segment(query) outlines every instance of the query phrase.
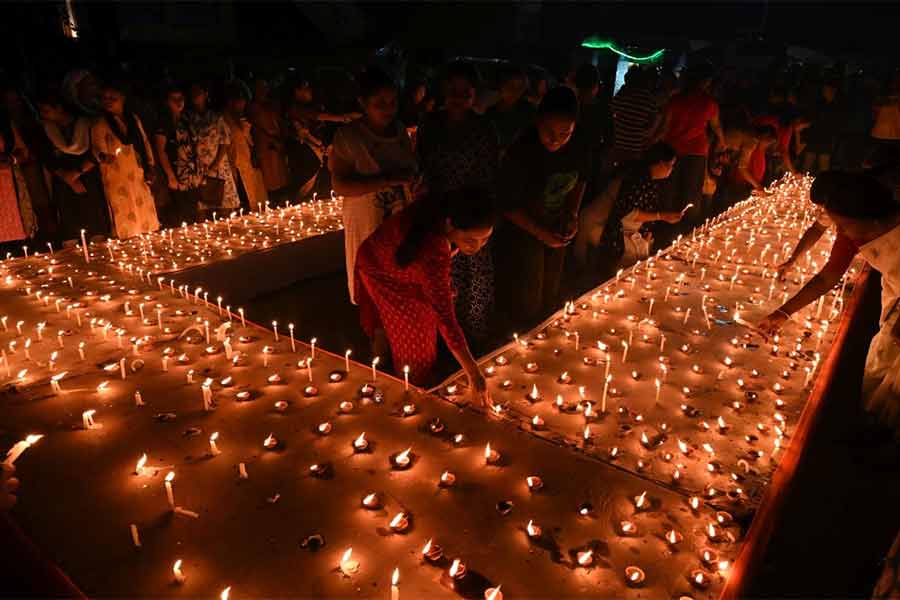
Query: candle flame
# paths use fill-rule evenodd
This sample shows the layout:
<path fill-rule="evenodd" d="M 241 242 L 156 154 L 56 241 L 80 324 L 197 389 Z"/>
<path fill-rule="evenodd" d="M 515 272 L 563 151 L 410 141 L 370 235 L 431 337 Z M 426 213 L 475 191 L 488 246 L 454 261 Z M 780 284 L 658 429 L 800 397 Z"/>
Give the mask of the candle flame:
<path fill-rule="evenodd" d="M 526 527 L 527 531 L 530 536 L 535 536 L 537 531 L 533 523 L 533 520 L 529 520 L 529 521 Z"/>
<path fill-rule="evenodd" d="M 392 519 L 389 525 L 392 528 L 394 528 L 401 524 L 406 515 L 402 512 L 400 512 Z"/>
<path fill-rule="evenodd" d="M 230 594 L 231 586 L 227 586 L 220 594 L 220 600 L 228 600 Z"/>
<path fill-rule="evenodd" d="M 392 586 L 396 586 L 398 584 L 399 580 L 399 568 L 395 568 L 393 572 L 391 580 L 391 584 Z"/>
<path fill-rule="evenodd" d="M 429 539 L 426 543 L 424 547 L 422 548 L 421 552 L 423 555 L 427 555 L 431 550 L 432 546 L 432 539 Z"/>
<path fill-rule="evenodd" d="M 710 538 L 714 538 L 717 537 L 718 533 L 716 527 L 711 522 L 707 527 L 707 532 Z"/>
<path fill-rule="evenodd" d="M 634 570 L 630 572 L 629 578 L 631 581 L 636 582 L 640 579 L 641 575 L 640 571 Z"/>
<path fill-rule="evenodd" d="M 534 384 L 532 390 L 529 395 L 534 401 L 540 397 L 536 384 Z"/>
<path fill-rule="evenodd" d="M 219 435 L 219 433 L 217 432 L 215 432 L 211 434 L 209 440 L 210 442 L 214 442 L 218 439 Z"/>
<path fill-rule="evenodd" d="M 461 565 L 461 561 L 458 559 L 454 559 L 449 570 L 449 575 L 454 578 L 460 570 Z"/>
<path fill-rule="evenodd" d="M 274 445 L 275 439 L 272 433 L 270 433 L 266 438 L 264 441 L 264 446 Z"/>
<path fill-rule="evenodd" d="M 352 553 L 352 547 L 349 547 L 343 554 L 341 560 L 342 563 L 349 561 L 351 557 Z"/>
<path fill-rule="evenodd" d="M 136 465 L 136 471 L 137 473 L 141 473 L 143 468 L 147 461 L 147 456 L 145 452 L 137 462 Z"/>
<path fill-rule="evenodd" d="M 398 462 L 402 462 L 409 458 L 408 457 L 408 456 L 411 450 L 411 447 L 410 447 L 398 454 L 396 458 Z"/>
<path fill-rule="evenodd" d="M 500 590 L 501 586 L 499 584 L 497 587 L 493 589 L 489 595 L 487 596 L 486 600 L 496 600 L 499 594 L 500 594 Z"/>
<path fill-rule="evenodd" d="M 487 443 L 485 448 L 484 455 L 486 459 L 490 458 L 492 451 L 490 445 L 490 443 Z"/>
<path fill-rule="evenodd" d="M 171 482 L 175 479 L 175 475 L 174 471 L 171 471 L 166 475 L 165 480 L 167 482 Z"/>
<path fill-rule="evenodd" d="M 365 445 L 367 443 L 365 437 L 365 431 L 358 436 L 354 442 L 354 445 L 358 447 L 361 446 Z"/>
<path fill-rule="evenodd" d="M 674 529 L 667 532 L 666 537 L 667 541 L 671 544 L 675 544 L 678 540 L 678 535 L 677 533 Z"/>
<path fill-rule="evenodd" d="M 180 559 L 176 560 L 173 566 L 173 573 L 177 576 L 181 574 L 181 569 L 182 561 L 183 560 Z"/>
<path fill-rule="evenodd" d="M 644 491 L 636 498 L 635 503 L 636 507 L 640 508 L 646 505 L 646 496 L 647 492 L 645 491 Z"/>
<path fill-rule="evenodd" d="M 590 564 L 592 561 L 592 550 L 586 550 L 588 551 L 579 552 L 577 556 L 577 560 L 580 565 L 584 566 Z"/>

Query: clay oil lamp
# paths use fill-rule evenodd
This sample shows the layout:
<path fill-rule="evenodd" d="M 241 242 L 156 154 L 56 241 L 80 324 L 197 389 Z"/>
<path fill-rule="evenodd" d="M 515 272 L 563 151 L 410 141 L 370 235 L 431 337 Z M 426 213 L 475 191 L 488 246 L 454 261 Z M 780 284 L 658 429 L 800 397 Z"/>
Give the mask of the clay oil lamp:
<path fill-rule="evenodd" d="M 391 467 L 395 470 L 405 470 L 410 468 L 412 464 L 411 448 L 407 448 L 407 449 L 391 457 L 390 461 Z"/>
<path fill-rule="evenodd" d="M 642 585 L 645 580 L 645 574 L 643 570 L 636 566 L 628 566 L 625 570 L 625 577 L 627 585 L 631 587 L 638 587 Z"/>
<path fill-rule="evenodd" d="M 434 563 L 440 560 L 443 556 L 442 549 L 439 545 L 434 543 L 432 539 L 429 539 L 421 551 L 423 558 L 430 563 Z"/>

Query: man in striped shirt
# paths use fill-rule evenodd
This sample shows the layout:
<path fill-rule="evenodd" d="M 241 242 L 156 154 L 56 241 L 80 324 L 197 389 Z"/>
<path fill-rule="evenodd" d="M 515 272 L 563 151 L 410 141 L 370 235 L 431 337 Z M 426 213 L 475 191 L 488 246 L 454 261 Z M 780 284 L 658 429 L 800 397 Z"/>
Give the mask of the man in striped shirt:
<path fill-rule="evenodd" d="M 626 163 L 640 159 L 660 122 L 660 112 L 657 100 L 652 91 L 654 74 L 637 67 L 631 67 L 625 77 L 625 83 L 611 102 L 614 132 L 614 142 L 609 165 L 614 168 Z"/>

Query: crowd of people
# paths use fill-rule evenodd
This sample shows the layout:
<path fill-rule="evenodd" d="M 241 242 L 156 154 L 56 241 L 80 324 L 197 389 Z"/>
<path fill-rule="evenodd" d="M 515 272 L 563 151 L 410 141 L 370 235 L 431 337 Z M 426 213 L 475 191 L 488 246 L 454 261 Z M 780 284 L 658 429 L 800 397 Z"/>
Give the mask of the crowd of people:
<path fill-rule="evenodd" d="M 410 81 L 403 87 L 378 67 L 363 68 L 354 76 L 355 100 L 343 97 L 342 110 L 329 111 L 320 89 L 301 77 L 180 83 L 167 80 L 151 86 L 73 69 L 58 86 L 45 83 L 27 93 L 4 85 L 0 121 L 0 239 L 9 249 L 31 242 L 72 243 L 80 235 L 126 238 L 218 214 L 308 198 L 315 189 L 331 189 L 343 198 L 347 285 L 351 301 L 358 305 L 375 353 L 397 369 L 409 367 L 412 382 L 428 383 L 436 360 L 439 331 L 478 389 L 485 387 L 471 356 L 510 334 L 536 325 L 567 298 L 599 283 L 754 191 L 759 191 L 782 174 L 892 165 L 900 147 L 900 76 L 884 85 L 831 72 L 796 79 L 782 73 L 766 86 L 700 62 L 675 75 L 651 66 L 633 65 L 615 95 L 594 64 L 581 64 L 555 83 L 510 63 L 500 67 L 489 90 L 476 64 L 460 60 L 442 66 L 427 80 Z"/>

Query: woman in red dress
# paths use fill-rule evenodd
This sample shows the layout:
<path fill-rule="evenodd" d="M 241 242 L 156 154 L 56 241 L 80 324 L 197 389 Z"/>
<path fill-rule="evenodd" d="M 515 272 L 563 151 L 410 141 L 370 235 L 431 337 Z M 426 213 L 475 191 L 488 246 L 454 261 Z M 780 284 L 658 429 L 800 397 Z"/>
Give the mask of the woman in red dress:
<path fill-rule="evenodd" d="M 490 400 L 483 375 L 472 355 L 456 317 L 451 279 L 451 258 L 458 252 L 473 256 L 484 246 L 493 232 L 494 210 L 488 194 L 482 191 L 462 189 L 439 198 L 422 199 L 386 221 L 360 246 L 355 272 L 363 328 L 372 339 L 382 331 L 387 338 L 396 367 L 409 367 L 410 380 L 418 384 L 426 383 L 436 360 L 438 330 L 466 373 L 475 398 L 490 407 Z"/>

